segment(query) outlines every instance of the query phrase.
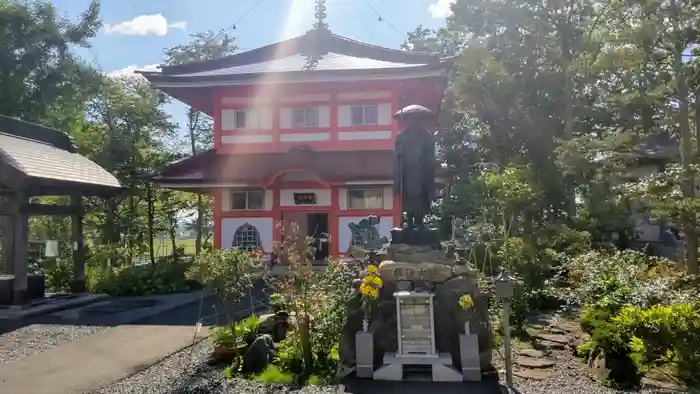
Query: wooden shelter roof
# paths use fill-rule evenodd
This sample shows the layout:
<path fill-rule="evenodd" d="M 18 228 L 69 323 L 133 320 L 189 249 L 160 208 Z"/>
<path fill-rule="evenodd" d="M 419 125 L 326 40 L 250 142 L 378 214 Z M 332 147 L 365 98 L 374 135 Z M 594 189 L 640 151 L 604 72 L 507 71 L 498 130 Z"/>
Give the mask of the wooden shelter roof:
<path fill-rule="evenodd" d="M 25 190 L 34 195 L 50 194 L 63 195 L 79 192 L 85 195 L 107 196 L 118 192 L 124 188 L 115 177 L 97 164 L 78 153 L 69 136 L 57 130 L 43 126 L 0 115 L 0 184 L 11 190 Z"/>

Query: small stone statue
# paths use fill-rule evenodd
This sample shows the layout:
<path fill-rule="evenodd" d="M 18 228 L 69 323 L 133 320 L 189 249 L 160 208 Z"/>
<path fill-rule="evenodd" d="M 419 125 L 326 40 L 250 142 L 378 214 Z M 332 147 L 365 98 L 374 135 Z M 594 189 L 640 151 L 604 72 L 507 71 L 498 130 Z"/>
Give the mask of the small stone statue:
<path fill-rule="evenodd" d="M 407 215 L 407 221 L 405 225 L 409 230 L 418 229 L 423 229 L 425 225 L 423 221 L 435 196 L 436 189 L 435 180 L 436 159 L 435 154 L 435 142 L 433 136 L 422 124 L 426 121 L 435 117 L 434 113 L 427 108 L 417 105 L 408 105 L 393 116 L 408 126 L 400 132 L 396 139 L 394 151 L 394 189 L 401 197 L 403 210 Z"/>
<path fill-rule="evenodd" d="M 353 240 L 358 240 L 357 245 L 351 245 L 351 249 L 361 249 L 363 254 L 365 254 L 368 260 L 368 263 L 377 263 L 376 258 L 378 254 L 385 250 L 389 243 L 388 238 L 379 234 L 378 226 L 381 221 L 381 218 L 375 215 L 370 215 L 356 223 L 353 222 L 348 225 L 351 231 Z"/>

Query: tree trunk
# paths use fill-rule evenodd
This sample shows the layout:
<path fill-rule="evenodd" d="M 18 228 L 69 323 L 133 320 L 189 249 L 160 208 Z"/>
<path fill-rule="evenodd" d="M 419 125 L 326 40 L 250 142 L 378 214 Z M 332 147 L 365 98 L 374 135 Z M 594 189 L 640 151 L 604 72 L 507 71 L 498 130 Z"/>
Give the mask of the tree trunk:
<path fill-rule="evenodd" d="M 204 207 L 203 206 L 203 199 L 201 193 L 197 193 L 197 217 L 195 225 L 196 238 L 195 241 L 195 256 L 199 256 L 201 252 L 202 246 L 203 218 Z M 190 107 L 188 111 L 188 125 L 191 149 L 192 156 L 197 155 L 196 142 L 196 135 L 195 133 L 199 125 L 200 115 L 196 109 Z"/>
<path fill-rule="evenodd" d="M 682 39 L 680 26 L 681 22 L 680 10 L 676 0 L 671 0 L 670 4 L 674 28 L 674 69 L 676 76 L 676 86 L 679 104 L 679 131 L 681 139 L 682 181 L 682 194 L 684 199 L 690 199 L 695 197 L 694 177 L 692 172 L 693 152 L 692 139 L 689 124 L 689 114 L 688 91 L 684 66 L 682 57 L 685 45 Z M 685 263 L 688 273 L 694 273 L 698 272 L 697 251 L 696 218 L 695 211 L 684 209 L 681 215 L 681 222 L 685 236 Z"/>
<path fill-rule="evenodd" d="M 178 257 L 177 244 L 177 236 L 176 231 L 177 225 L 176 220 L 174 215 L 171 215 L 169 219 L 170 221 L 170 229 L 169 229 L 172 251 L 172 255 L 173 261 L 177 261 L 179 256 Z"/>
<path fill-rule="evenodd" d="M 154 218 L 155 214 L 153 194 L 153 184 L 149 182 L 150 183 L 146 185 L 147 189 L 147 193 L 148 215 L 148 233 L 149 251 L 151 264 L 155 264 L 154 235 Z"/>
<path fill-rule="evenodd" d="M 300 340 L 302 349 L 302 353 L 304 364 L 302 375 L 300 376 L 300 380 L 305 381 L 310 376 L 313 365 L 313 355 L 311 343 L 311 335 L 309 315 L 305 312 L 298 323 L 299 327 Z"/>
<path fill-rule="evenodd" d="M 195 229 L 196 233 L 195 246 L 195 257 L 201 253 L 203 236 L 203 213 L 204 215 L 203 199 L 202 195 L 198 193 L 197 196 L 197 216 Z"/>

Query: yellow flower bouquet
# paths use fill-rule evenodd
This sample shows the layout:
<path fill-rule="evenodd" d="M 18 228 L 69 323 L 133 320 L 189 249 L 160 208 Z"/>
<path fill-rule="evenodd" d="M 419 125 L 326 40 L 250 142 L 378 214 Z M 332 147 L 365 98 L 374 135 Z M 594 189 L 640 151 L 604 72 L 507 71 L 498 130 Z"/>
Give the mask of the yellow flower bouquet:
<path fill-rule="evenodd" d="M 377 267 L 374 265 L 369 265 L 366 274 L 362 279 L 359 290 L 362 297 L 362 309 L 364 314 L 363 323 L 363 331 L 365 332 L 368 330 L 369 320 L 371 316 L 379 295 L 379 291 L 382 287 L 383 283 L 377 272 Z"/>

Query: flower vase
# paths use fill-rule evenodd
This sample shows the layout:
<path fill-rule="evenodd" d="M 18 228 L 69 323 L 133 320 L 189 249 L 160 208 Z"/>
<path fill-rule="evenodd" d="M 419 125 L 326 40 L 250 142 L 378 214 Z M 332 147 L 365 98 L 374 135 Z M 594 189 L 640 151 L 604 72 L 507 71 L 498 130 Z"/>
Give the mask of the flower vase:
<path fill-rule="evenodd" d="M 471 334 L 470 323 L 468 320 L 464 325 L 464 331 L 465 335 L 469 335 Z"/>
<path fill-rule="evenodd" d="M 368 332 L 369 326 L 369 319 L 367 318 L 363 318 L 362 323 L 362 332 Z"/>

